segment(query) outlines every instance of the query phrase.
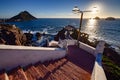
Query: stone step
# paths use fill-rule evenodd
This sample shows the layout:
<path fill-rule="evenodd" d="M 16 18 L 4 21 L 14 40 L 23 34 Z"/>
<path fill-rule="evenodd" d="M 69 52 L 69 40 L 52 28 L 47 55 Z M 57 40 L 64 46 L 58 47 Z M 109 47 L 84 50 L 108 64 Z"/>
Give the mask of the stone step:
<path fill-rule="evenodd" d="M 6 72 L 4 71 L 3 70 L 0 74 L 0 80 L 9 80 L 9 78 Z"/>
<path fill-rule="evenodd" d="M 11 72 L 9 74 L 9 80 L 28 80 L 22 68 L 21 67 L 17 67 L 17 68 L 11 70 Z"/>
<path fill-rule="evenodd" d="M 24 71 L 28 79 L 29 80 L 41 80 L 42 79 L 41 75 L 42 76 L 39 72 L 33 65 L 29 65 L 29 67 L 28 65 Z"/>

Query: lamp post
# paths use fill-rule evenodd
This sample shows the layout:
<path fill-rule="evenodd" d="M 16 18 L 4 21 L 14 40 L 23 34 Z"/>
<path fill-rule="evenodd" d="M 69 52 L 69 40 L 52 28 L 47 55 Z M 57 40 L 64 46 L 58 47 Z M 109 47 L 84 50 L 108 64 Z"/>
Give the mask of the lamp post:
<path fill-rule="evenodd" d="M 82 26 L 83 14 L 85 12 L 93 12 L 91 10 L 83 11 L 82 11 L 76 6 L 75 6 L 72 11 L 73 11 L 73 13 L 77 14 L 81 13 L 80 22 L 78 33 L 77 41 L 78 47 L 79 45 L 80 32 Z"/>

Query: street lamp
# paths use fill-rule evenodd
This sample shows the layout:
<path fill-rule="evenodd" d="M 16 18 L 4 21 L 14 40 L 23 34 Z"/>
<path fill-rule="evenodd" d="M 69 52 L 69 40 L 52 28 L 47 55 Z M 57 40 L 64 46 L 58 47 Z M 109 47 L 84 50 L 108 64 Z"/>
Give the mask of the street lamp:
<path fill-rule="evenodd" d="M 86 12 L 92 12 L 92 10 L 81 11 L 77 6 L 75 6 L 72 11 L 73 11 L 73 13 L 77 14 L 81 13 L 80 22 L 78 34 L 77 41 L 78 47 L 79 45 L 80 32 L 82 24 L 83 17 L 83 13 Z"/>

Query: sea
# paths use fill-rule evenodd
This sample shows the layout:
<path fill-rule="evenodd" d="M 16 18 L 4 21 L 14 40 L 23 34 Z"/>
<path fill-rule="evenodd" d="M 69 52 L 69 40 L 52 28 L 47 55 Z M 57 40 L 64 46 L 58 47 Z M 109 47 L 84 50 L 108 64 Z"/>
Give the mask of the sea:
<path fill-rule="evenodd" d="M 103 40 L 107 42 L 107 43 L 111 45 L 110 47 L 114 49 L 118 52 L 120 53 L 120 19 L 112 20 L 108 20 L 102 19 L 98 20 L 94 19 L 83 19 L 81 30 L 81 32 L 84 32 L 89 34 L 89 40 L 91 40 L 91 41 L 95 39 L 99 40 Z M 37 32 L 44 33 L 48 34 L 55 35 L 63 28 L 68 25 L 71 25 L 77 28 L 79 28 L 80 20 L 81 19 L 67 18 L 68 19 L 62 18 L 39 18 L 41 19 L 27 21 L 17 22 L 9 22 L 9 24 L 14 24 L 18 27 L 24 32 L 28 32 L 31 31 L 34 35 Z"/>

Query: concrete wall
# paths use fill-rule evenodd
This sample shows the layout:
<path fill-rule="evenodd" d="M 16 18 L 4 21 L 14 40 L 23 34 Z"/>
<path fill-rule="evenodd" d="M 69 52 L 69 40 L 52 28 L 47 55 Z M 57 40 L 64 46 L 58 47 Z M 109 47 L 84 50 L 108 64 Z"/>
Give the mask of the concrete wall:
<path fill-rule="evenodd" d="M 66 51 L 62 49 L 58 48 L 52 48 L 36 47 L 32 47 L 18 46 L 0 45 L 0 69 L 10 69 L 14 67 L 19 65 L 23 66 L 27 65 L 31 63 L 35 63 L 36 62 L 41 61 L 41 62 L 53 59 L 53 60 L 59 58 L 64 57 L 66 55 Z"/>

